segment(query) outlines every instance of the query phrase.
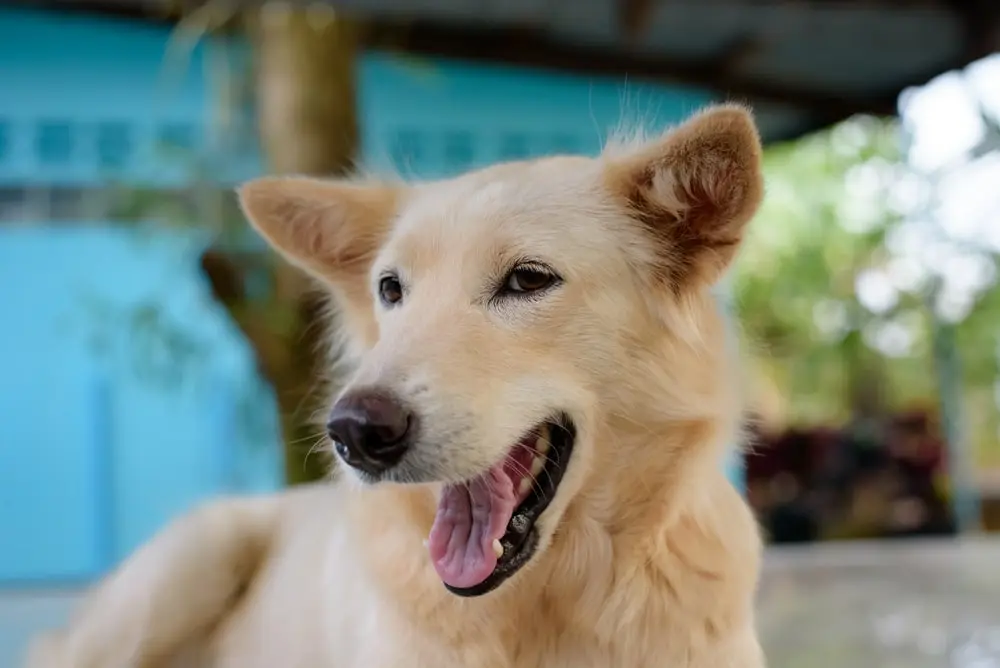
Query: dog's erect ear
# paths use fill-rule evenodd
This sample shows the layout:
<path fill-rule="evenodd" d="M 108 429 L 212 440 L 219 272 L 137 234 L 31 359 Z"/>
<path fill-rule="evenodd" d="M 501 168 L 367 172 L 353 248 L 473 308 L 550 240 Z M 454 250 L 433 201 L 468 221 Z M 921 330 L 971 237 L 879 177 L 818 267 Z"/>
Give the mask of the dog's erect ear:
<path fill-rule="evenodd" d="M 751 115 L 745 108 L 733 105 L 711 107 L 660 138 L 631 149 L 620 155 L 607 155 L 607 175 L 611 189 L 624 199 L 632 215 L 648 231 L 655 246 L 655 274 L 675 291 L 692 282 L 715 282 L 732 260 L 742 239 L 745 226 L 755 213 L 763 197 L 760 139 Z"/>
<path fill-rule="evenodd" d="M 400 194 L 394 187 L 343 181 L 326 181 L 302 177 L 266 177 L 248 182 L 239 188 L 239 199 L 244 212 L 257 231 L 279 252 L 294 264 L 326 282 L 337 284 L 346 279 L 365 276 L 374 257 L 388 232 L 399 204 Z"/>
<path fill-rule="evenodd" d="M 323 281 L 332 291 L 338 303 L 343 325 L 351 340 L 366 345 L 374 344 L 377 335 L 368 276 L 372 262 L 389 233 L 403 196 L 403 187 L 343 181 L 326 181 L 302 177 L 267 177 L 248 182 L 238 189 L 240 204 L 253 226 L 285 258 Z"/>

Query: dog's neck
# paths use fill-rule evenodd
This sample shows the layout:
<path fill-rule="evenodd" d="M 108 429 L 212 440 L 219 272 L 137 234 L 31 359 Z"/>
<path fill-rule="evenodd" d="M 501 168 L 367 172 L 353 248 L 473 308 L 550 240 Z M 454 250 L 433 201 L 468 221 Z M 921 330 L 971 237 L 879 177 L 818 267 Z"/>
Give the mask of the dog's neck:
<path fill-rule="evenodd" d="M 591 475 L 568 508 L 561 524 L 567 530 L 558 532 L 554 540 L 568 542 L 566 549 L 552 550 L 564 559 L 554 562 L 546 578 L 550 582 L 563 581 L 564 587 L 592 591 L 597 590 L 594 575 L 607 569 L 606 576 L 613 579 L 625 571 L 655 567 L 650 561 L 651 555 L 675 549 L 679 534 L 687 534 L 697 525 L 710 534 L 715 519 L 711 517 L 718 506 L 741 502 L 723 473 L 721 462 L 725 444 L 731 434 L 727 426 L 705 419 L 663 425 L 659 431 L 640 430 L 633 424 L 613 422 L 597 433 L 597 438 L 612 439 L 613 447 L 600 449 L 604 456 L 593 463 Z M 606 554 L 594 554 L 592 544 L 605 544 Z M 654 448 L 665 455 L 660 457 L 643 456 Z M 694 536 L 683 539 L 690 543 Z"/>

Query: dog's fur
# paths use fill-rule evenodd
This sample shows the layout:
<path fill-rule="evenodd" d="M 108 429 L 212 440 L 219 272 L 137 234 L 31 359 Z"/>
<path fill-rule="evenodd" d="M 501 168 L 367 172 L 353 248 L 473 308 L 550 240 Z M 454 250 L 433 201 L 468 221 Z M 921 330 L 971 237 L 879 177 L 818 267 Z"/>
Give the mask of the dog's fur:
<path fill-rule="evenodd" d="M 114 668 L 176 665 L 183 655 L 193 664 L 234 668 L 543 667 L 761 668 L 764 664 L 752 617 L 761 541 L 750 511 L 720 470 L 724 446 L 737 438 L 741 416 L 740 378 L 712 287 L 729 264 L 762 197 L 759 139 L 750 115 L 738 106 L 710 108 L 662 137 L 614 144 L 596 158 L 556 157 L 494 166 L 445 181 L 415 184 L 266 177 L 242 187 L 241 200 L 250 221 L 281 254 L 321 280 L 336 300 L 351 372 L 348 387 L 385 386 L 414 406 L 423 425 L 410 468 L 440 482 L 364 485 L 346 471 L 336 483 L 305 487 L 271 497 L 222 499 L 181 519 L 152 540 L 97 588 L 69 628 L 38 642 L 31 660 L 36 668 Z M 578 430 L 575 450 L 555 499 L 539 520 L 540 548 L 531 562 L 498 590 L 475 599 L 446 592 L 424 548 L 441 482 L 468 479 L 502 458 L 521 433 L 557 409 L 571 416 Z M 487 298 L 489 285 L 525 256 L 545 262 L 562 275 L 562 285 L 538 299 L 495 304 Z M 373 296 L 379 273 L 391 266 L 406 278 L 406 302 L 388 310 Z"/>

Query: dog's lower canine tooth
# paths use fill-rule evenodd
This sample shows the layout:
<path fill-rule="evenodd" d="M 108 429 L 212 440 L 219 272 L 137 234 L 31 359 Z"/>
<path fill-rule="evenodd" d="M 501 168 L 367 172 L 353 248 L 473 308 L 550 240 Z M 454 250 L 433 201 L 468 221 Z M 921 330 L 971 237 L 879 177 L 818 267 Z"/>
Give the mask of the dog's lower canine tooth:
<path fill-rule="evenodd" d="M 524 477 L 519 484 L 519 488 L 518 490 L 519 496 L 523 496 L 527 494 L 531 487 L 532 481 L 530 477 Z"/>
<path fill-rule="evenodd" d="M 504 548 L 498 539 L 494 539 L 492 545 L 493 550 L 497 558 L 501 558 L 504 552 Z"/>
<path fill-rule="evenodd" d="M 531 473 L 533 477 L 537 477 L 541 472 L 544 468 L 545 458 L 541 456 L 538 456 L 533 459 L 531 467 Z"/>

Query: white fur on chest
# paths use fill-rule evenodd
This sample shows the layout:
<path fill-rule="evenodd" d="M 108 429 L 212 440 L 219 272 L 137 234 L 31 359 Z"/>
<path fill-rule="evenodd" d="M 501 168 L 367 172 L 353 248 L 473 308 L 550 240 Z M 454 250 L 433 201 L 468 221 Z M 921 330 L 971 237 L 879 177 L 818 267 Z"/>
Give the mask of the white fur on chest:
<path fill-rule="evenodd" d="M 351 536 L 344 523 L 332 516 L 325 522 L 301 527 L 291 536 L 261 573 L 247 600 L 220 631 L 214 649 L 215 665 L 219 668 L 384 668 L 403 666 L 443 668 L 455 664 L 428 639 L 415 631 L 389 601 L 382 599 L 357 551 L 356 538 Z"/>

